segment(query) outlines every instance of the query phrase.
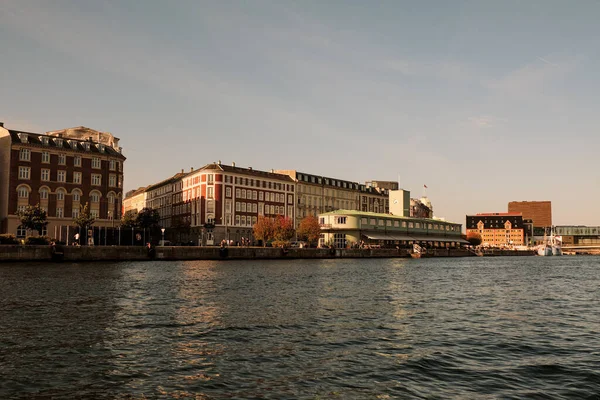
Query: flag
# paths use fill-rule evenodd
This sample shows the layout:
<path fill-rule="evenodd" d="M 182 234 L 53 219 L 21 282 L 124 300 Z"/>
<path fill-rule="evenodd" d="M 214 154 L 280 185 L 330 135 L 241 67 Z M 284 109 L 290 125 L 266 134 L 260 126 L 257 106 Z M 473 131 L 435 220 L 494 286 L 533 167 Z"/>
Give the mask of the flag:
<path fill-rule="evenodd" d="M 424 188 L 428 188 L 427 185 L 424 185 Z"/>

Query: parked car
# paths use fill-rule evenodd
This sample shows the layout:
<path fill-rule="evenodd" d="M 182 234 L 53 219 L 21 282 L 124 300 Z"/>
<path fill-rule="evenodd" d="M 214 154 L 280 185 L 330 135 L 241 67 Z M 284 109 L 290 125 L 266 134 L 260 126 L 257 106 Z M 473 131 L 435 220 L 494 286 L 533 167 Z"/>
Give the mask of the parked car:
<path fill-rule="evenodd" d="M 300 241 L 294 241 L 290 242 L 290 247 L 293 248 L 302 248 L 306 247 L 306 242 Z"/>

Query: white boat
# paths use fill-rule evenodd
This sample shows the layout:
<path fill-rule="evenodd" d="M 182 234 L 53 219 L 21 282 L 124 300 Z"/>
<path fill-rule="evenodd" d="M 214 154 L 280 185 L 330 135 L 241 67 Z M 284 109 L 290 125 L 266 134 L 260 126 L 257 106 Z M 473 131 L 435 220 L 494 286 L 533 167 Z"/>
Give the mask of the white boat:
<path fill-rule="evenodd" d="M 561 245 L 562 247 L 562 237 L 554 235 L 554 230 L 552 226 L 549 238 L 544 235 L 544 242 L 537 247 L 537 254 L 541 256 L 559 256 L 563 255 Z"/>

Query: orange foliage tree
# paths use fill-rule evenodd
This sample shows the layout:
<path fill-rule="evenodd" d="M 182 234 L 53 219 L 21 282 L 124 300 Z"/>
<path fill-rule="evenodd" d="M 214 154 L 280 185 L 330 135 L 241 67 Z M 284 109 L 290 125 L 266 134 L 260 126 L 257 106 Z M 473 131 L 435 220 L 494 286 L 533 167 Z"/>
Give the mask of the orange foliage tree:
<path fill-rule="evenodd" d="M 473 246 L 477 246 L 481 244 L 482 242 L 482 237 L 479 233 L 475 232 L 471 232 L 467 233 L 467 241 Z"/>
<path fill-rule="evenodd" d="M 281 244 L 290 240 L 294 236 L 295 232 L 293 222 L 290 218 L 279 215 L 275 220 L 274 225 L 274 239 Z"/>
<path fill-rule="evenodd" d="M 305 240 L 310 245 L 317 242 L 320 237 L 321 233 L 321 228 L 317 217 L 311 215 L 304 218 L 301 221 L 297 231 L 298 235 L 301 240 Z"/>
<path fill-rule="evenodd" d="M 274 233 L 274 221 L 270 218 L 262 216 L 259 216 L 257 221 L 253 228 L 253 232 L 255 239 L 259 240 L 263 242 L 263 247 L 266 246 L 267 241 L 273 239 Z"/>

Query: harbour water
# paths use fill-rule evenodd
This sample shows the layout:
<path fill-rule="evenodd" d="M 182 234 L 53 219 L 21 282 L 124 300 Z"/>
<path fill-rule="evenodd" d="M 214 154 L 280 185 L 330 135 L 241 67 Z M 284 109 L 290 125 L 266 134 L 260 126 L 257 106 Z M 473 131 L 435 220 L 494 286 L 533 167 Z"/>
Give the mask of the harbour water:
<path fill-rule="evenodd" d="M 0 399 L 50 398 L 55 399 L 92 398 L 306 399 L 501 398 L 598 398 L 600 386 L 600 257 L 476 257 L 457 259 L 350 259 L 273 261 L 89 263 L 83 264 L 0 264 Z"/>

